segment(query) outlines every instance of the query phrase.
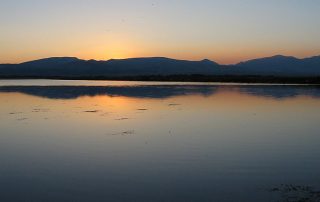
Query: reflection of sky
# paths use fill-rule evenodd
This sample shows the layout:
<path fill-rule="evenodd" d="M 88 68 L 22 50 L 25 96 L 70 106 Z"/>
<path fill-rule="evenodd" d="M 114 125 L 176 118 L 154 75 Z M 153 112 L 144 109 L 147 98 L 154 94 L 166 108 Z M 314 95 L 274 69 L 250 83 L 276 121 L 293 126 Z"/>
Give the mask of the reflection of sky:
<path fill-rule="evenodd" d="M 132 201 L 132 197 L 138 201 L 198 201 L 209 201 L 269 201 L 269 193 L 263 190 L 283 183 L 320 186 L 319 181 L 313 176 L 319 176 L 320 166 L 319 127 L 320 99 L 300 92 L 308 92 L 308 88 L 300 91 L 299 95 L 279 98 L 263 94 L 262 89 L 271 89 L 266 86 L 260 88 L 256 94 L 248 93 L 248 87 L 224 87 L 216 89 L 213 94 L 190 93 L 158 98 L 150 95 L 142 97 L 123 95 L 101 95 L 91 96 L 85 95 L 72 99 L 54 99 L 17 92 L 0 92 L 0 175 L 0 181 L 6 184 L 0 189 L 0 199 L 44 201 L 49 198 L 55 201 L 100 201 L 104 199 L 114 201 Z M 41 89 L 37 91 L 48 93 L 48 89 Z M 158 194 L 161 189 L 161 198 Z M 282 87 L 281 94 L 285 92 Z"/>
<path fill-rule="evenodd" d="M 2 30 L 0 34 L 0 63 L 9 62 L 16 62 L 51 56 L 74 56 L 86 59 L 102 59 L 147 56 L 163 56 L 187 59 L 199 59 L 208 58 L 223 63 L 231 63 L 250 58 L 278 54 L 293 55 L 302 57 L 319 54 L 320 16 L 320 1 L 276 0 L 264 1 L 246 0 L 242 1 L 202 0 L 197 1 L 191 0 L 180 1 L 158 0 L 139 0 L 135 1 L 127 0 L 100 0 L 88 1 L 84 0 L 54 1 L 32 0 L 28 1 L 10 0 L 0 0 L 0 23 Z"/>

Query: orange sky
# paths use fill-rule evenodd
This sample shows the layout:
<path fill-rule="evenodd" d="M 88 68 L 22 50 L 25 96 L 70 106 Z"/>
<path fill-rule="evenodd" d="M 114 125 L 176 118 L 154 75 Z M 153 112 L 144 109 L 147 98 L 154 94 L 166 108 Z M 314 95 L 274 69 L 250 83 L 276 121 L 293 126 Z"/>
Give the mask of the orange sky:
<path fill-rule="evenodd" d="M 195 60 L 210 59 L 222 64 L 229 64 L 255 58 L 281 54 L 302 58 L 316 55 L 320 55 L 320 2 L 308 0 L 304 1 L 284 1 L 272 0 L 263 2 L 259 1 L 249 0 L 239 2 L 216 0 L 218 1 L 201 0 L 197 1 L 189 0 L 182 1 L 174 0 L 151 1 L 145 0 L 130 1 L 128 0 L 108 1 L 94 0 L 45 1 L 35 0 L 26 1 L 10 0 L 2 0 L 0 4 L 0 23 L 1 27 L 0 38 L 0 63 L 17 63 L 42 58 L 56 56 L 72 56 L 85 59 L 107 60 L 113 58 L 121 58 L 159 56 L 181 59 Z"/>

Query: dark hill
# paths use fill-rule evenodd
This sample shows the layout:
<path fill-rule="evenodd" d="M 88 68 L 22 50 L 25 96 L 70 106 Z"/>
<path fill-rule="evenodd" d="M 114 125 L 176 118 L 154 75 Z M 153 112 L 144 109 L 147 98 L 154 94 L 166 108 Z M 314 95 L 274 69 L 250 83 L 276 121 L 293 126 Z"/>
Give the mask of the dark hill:
<path fill-rule="evenodd" d="M 0 65 L 0 76 L 8 78 L 13 77 L 86 77 L 116 77 L 139 76 L 145 76 L 156 75 L 160 76 L 183 75 L 227 76 L 262 76 L 301 77 L 313 77 L 320 76 L 320 56 L 318 56 L 302 59 L 291 57 L 278 55 L 276 56 L 251 60 L 234 65 L 220 65 L 215 62 L 206 59 L 201 61 L 178 60 L 161 57 L 118 59 L 112 59 L 107 61 L 83 60 L 73 57 L 56 57 L 43 59 L 17 64 L 4 64 Z"/>

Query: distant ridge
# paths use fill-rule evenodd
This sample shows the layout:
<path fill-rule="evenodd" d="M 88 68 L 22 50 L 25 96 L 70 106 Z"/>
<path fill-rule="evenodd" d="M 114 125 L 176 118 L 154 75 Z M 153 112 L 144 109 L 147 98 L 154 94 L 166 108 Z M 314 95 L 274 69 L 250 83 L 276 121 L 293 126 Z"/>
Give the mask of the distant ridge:
<path fill-rule="evenodd" d="M 261 58 L 250 60 L 233 65 L 221 65 L 213 61 L 206 59 L 199 61 L 180 60 L 163 57 L 147 57 L 141 58 L 113 59 L 105 61 L 89 60 L 84 60 L 73 57 L 54 57 L 25 62 L 18 64 L 0 64 L 0 76 L 8 78 L 13 77 L 112 77 L 135 76 L 144 76 L 157 75 L 161 76 L 178 75 L 198 75 L 221 76 L 275 76 L 290 77 L 295 76 L 301 77 L 320 76 L 320 56 L 315 56 L 308 58 L 300 59 L 290 56 L 276 55 L 276 56 Z"/>

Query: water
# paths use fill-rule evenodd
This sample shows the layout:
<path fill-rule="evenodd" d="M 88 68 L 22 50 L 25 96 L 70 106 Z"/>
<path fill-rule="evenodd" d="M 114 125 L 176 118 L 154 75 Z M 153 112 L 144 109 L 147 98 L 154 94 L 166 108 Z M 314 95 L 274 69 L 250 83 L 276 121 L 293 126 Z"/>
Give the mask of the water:
<path fill-rule="evenodd" d="M 0 201 L 276 201 L 283 200 L 283 193 L 270 192 L 270 189 L 286 184 L 311 186 L 318 190 L 320 186 L 320 88 L 316 86 L 278 85 L 197 84 L 193 83 L 127 82 L 63 81 L 34 80 L 8 81 L 2 80 L 0 86 Z"/>

